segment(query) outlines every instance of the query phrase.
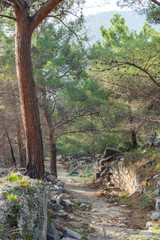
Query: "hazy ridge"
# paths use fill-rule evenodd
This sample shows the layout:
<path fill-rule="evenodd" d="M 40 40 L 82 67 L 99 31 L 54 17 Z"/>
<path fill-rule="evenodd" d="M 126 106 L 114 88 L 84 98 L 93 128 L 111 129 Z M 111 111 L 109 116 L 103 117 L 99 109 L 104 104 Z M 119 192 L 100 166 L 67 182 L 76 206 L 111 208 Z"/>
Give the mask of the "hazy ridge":
<path fill-rule="evenodd" d="M 100 40 L 101 39 L 100 28 L 102 25 L 109 29 L 110 26 L 110 20 L 113 16 L 114 14 L 118 13 L 125 18 L 126 24 L 131 30 L 135 30 L 138 32 L 140 32 L 141 31 L 143 26 L 146 21 L 146 16 L 144 15 L 140 15 L 135 12 L 119 11 L 120 12 L 113 11 L 108 12 L 98 13 L 94 15 L 90 15 L 84 18 L 86 22 L 85 25 L 87 33 L 87 34 L 90 40 L 90 44 L 92 44 L 98 40 Z M 153 27 L 160 31 L 160 25 L 153 25 Z"/>

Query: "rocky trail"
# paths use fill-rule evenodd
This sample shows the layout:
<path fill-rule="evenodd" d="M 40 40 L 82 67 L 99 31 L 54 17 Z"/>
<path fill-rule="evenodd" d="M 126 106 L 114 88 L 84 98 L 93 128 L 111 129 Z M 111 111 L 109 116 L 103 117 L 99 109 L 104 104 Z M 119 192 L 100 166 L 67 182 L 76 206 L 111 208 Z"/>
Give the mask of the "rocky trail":
<path fill-rule="evenodd" d="M 149 228 L 149 230 L 140 230 L 128 229 L 127 225 L 129 221 L 126 216 L 131 212 L 124 206 L 118 206 L 114 203 L 107 202 L 102 198 L 98 197 L 95 189 L 89 186 L 85 178 L 75 177 L 68 177 L 68 173 L 63 164 L 60 161 L 58 164 L 58 177 L 61 181 L 65 182 L 65 187 L 66 191 L 70 196 L 73 201 L 80 207 L 75 208 L 73 212 L 68 220 L 71 227 L 78 231 L 83 230 L 84 233 L 86 228 L 86 237 L 83 233 L 83 239 L 92 240 L 121 240 L 128 239 L 132 240 L 141 239 L 148 239 L 153 240 L 160 239 L 160 235 L 153 228 Z M 86 207 L 89 203 L 92 207 Z"/>

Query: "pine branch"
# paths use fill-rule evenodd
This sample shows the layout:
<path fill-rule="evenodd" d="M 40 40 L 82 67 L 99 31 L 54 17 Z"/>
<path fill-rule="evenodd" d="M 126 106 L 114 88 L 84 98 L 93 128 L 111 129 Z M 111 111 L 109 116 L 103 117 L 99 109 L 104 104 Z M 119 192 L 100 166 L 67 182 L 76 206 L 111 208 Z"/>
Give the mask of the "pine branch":
<path fill-rule="evenodd" d="M 156 4 L 156 5 L 160 6 L 160 2 L 156 0 L 152 0 L 150 1 Z"/>
<path fill-rule="evenodd" d="M 16 18 L 11 17 L 6 15 L 0 14 L 0 17 L 8 18 L 13 20 L 16 21 Z"/>

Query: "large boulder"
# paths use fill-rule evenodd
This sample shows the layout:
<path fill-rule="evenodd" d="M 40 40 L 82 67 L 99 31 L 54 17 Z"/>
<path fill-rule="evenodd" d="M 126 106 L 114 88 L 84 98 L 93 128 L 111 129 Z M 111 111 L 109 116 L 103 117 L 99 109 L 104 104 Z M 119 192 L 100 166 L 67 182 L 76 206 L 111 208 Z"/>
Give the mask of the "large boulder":
<path fill-rule="evenodd" d="M 103 156 L 104 158 L 112 156 L 116 154 L 120 153 L 120 151 L 118 149 L 110 147 L 107 147 L 104 152 Z"/>
<path fill-rule="evenodd" d="M 82 238 L 80 234 L 74 231 L 73 231 L 70 229 L 66 227 L 64 227 L 63 230 L 64 238 L 66 239 L 70 238 L 71 239 L 77 240 L 81 240 Z"/>
<path fill-rule="evenodd" d="M 46 186 L 43 182 L 33 179 L 24 176 L 19 173 L 13 173 L 2 180 L 1 186 L 0 205 L 0 218 L 1 234 L 0 239 L 17 239 L 21 240 L 30 239 L 39 239 L 46 240 L 47 226 L 47 199 Z M 9 231 L 12 229 L 15 231 Z M 3 233 L 3 228 L 5 230 Z"/>

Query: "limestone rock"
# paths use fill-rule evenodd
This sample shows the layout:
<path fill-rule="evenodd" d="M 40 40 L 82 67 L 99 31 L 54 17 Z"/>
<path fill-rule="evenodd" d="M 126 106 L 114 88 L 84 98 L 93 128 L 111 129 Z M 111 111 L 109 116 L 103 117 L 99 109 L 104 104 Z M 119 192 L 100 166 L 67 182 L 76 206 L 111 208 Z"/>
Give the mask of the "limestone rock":
<path fill-rule="evenodd" d="M 147 222 L 146 225 L 147 230 L 148 228 L 153 226 L 153 223 L 151 222 Z"/>
<path fill-rule="evenodd" d="M 118 153 L 120 153 L 120 151 L 118 149 L 110 147 L 107 147 L 104 152 L 103 156 L 104 158 L 114 155 Z"/>
<path fill-rule="evenodd" d="M 82 238 L 80 234 L 74 231 L 73 231 L 66 227 L 63 228 L 63 233 L 65 238 L 69 238 L 77 240 L 81 240 Z"/>
<path fill-rule="evenodd" d="M 113 158 L 113 156 L 109 156 L 106 158 L 102 158 L 99 162 L 100 165 L 104 166 L 105 164 L 106 163 L 112 160 Z"/>
<path fill-rule="evenodd" d="M 64 194 L 60 194 L 56 199 L 56 202 L 59 204 L 61 204 L 63 200 L 64 198 L 65 200 L 65 198 Z"/>
<path fill-rule="evenodd" d="M 47 175 L 47 180 L 53 183 L 53 184 L 57 183 L 57 179 L 55 175 Z"/>
<path fill-rule="evenodd" d="M 160 146 L 160 138 L 155 138 L 153 142 L 153 145 L 157 147 Z"/>
<path fill-rule="evenodd" d="M 154 195 L 159 196 L 160 196 L 160 189 L 158 188 L 154 191 Z"/>
<path fill-rule="evenodd" d="M 37 180 L 28 178 L 22 175 L 14 173 L 14 176 L 17 176 L 17 181 L 12 181 L 11 175 L 6 180 L 4 186 L 1 182 L 1 186 L 0 205 L 0 212 L 4 214 L 0 214 L 0 223 L 1 227 L 3 226 L 7 229 L 14 228 L 18 235 L 16 235 L 16 239 L 24 240 L 28 238 L 33 239 L 33 238 L 46 240 L 47 224 L 47 201 L 46 186 L 44 183 Z M 15 236 L 9 236 L 10 231 L 6 232 L 4 238 L 1 239 L 14 239 Z M 21 178 L 23 180 L 21 183 Z"/>
<path fill-rule="evenodd" d="M 160 198 L 159 196 L 156 200 L 156 204 L 155 209 L 158 211 L 160 211 Z"/>
<path fill-rule="evenodd" d="M 69 199 L 63 199 L 62 204 L 67 210 L 68 211 L 72 211 L 72 209 L 74 205 Z"/>
<path fill-rule="evenodd" d="M 68 212 L 67 214 L 64 210 L 60 210 L 56 212 L 55 215 L 60 217 L 67 218 L 68 216 Z"/>
<path fill-rule="evenodd" d="M 54 222 L 49 222 L 48 220 L 47 227 L 47 240 L 60 240 L 60 239 L 58 235 L 57 231 L 53 223 Z"/>
<path fill-rule="evenodd" d="M 152 214 L 150 218 L 153 220 L 159 218 L 160 218 L 160 212 L 156 212 L 152 213 Z"/>
<path fill-rule="evenodd" d="M 160 181 L 158 181 L 156 185 L 158 187 L 160 187 Z"/>
<path fill-rule="evenodd" d="M 56 211 L 62 210 L 62 208 L 61 204 L 57 203 L 56 203 L 52 205 L 52 208 Z"/>
<path fill-rule="evenodd" d="M 111 191 L 111 194 L 115 196 L 118 196 L 120 194 L 116 191 Z"/>
<path fill-rule="evenodd" d="M 154 181 L 159 175 L 158 174 L 154 176 L 153 177 Z"/>

